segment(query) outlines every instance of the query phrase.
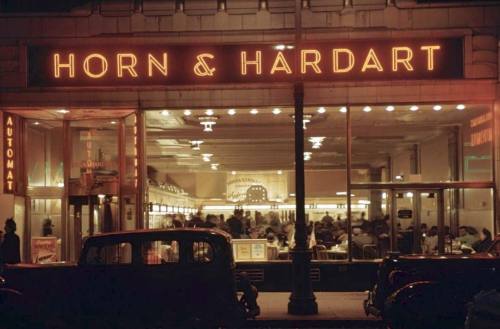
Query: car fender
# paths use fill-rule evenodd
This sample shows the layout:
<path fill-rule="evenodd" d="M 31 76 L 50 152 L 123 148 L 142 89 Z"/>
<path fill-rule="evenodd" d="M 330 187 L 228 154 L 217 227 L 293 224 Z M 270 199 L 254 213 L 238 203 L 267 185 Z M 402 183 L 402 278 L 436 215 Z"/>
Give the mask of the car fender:
<path fill-rule="evenodd" d="M 445 324 L 457 321 L 463 323 L 462 319 L 465 319 L 465 303 L 462 295 L 457 287 L 440 282 L 432 281 L 418 281 L 406 285 L 396 291 L 387 298 L 384 307 L 383 319 L 394 328 L 430 328 L 432 323 L 436 324 L 441 323 Z M 449 328 L 454 328 L 450 324 Z"/>

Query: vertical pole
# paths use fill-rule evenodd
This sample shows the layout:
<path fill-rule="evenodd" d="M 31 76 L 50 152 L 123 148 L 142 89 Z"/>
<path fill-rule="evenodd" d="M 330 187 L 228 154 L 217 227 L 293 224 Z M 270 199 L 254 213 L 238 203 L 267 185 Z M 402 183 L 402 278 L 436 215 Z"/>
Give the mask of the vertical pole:
<path fill-rule="evenodd" d="M 299 58 L 301 35 L 301 0 L 296 0 L 295 13 L 295 64 L 294 68 L 296 76 L 296 81 L 294 87 L 295 117 L 294 129 L 295 131 L 295 159 L 296 197 L 295 245 L 291 252 L 292 260 L 292 290 L 288 305 L 288 313 L 296 315 L 310 315 L 318 313 L 318 308 L 312 288 L 310 277 L 310 267 L 312 255 L 312 251 L 308 248 L 307 239 L 307 232 L 305 212 L 305 194 L 304 149 L 303 114 L 304 100 L 304 88 L 297 71 L 300 67 L 299 62 Z"/>
<path fill-rule="evenodd" d="M 147 181 L 147 171 L 145 161 L 145 122 L 144 117 L 145 113 L 139 108 L 136 113 L 137 117 L 137 147 L 138 169 L 137 185 L 136 198 L 136 228 L 139 229 L 145 228 L 144 221 L 145 204 L 147 203 L 145 192 Z"/>
<path fill-rule="evenodd" d="M 413 213 L 414 219 L 413 244 L 412 248 L 414 253 L 421 253 L 422 249 L 421 248 L 421 244 L 422 234 L 420 226 L 421 226 L 421 219 L 422 215 L 421 211 L 422 207 L 421 204 L 422 204 L 421 200 L 422 192 L 419 190 L 413 190 Z"/>
<path fill-rule="evenodd" d="M 25 198 L 25 205 L 24 220 L 25 226 L 23 244 L 23 251 L 22 260 L 31 263 L 31 230 L 32 232 L 31 223 L 31 199 L 28 195 L 28 184 L 29 186 L 27 167 L 27 157 L 26 155 L 28 142 L 27 131 L 27 125 L 25 120 L 21 118 L 18 122 L 18 126 L 20 129 L 21 138 L 20 136 L 20 142 L 16 151 L 16 154 L 23 154 L 20 163 L 21 167 L 20 169 L 22 174 L 23 188 L 23 194 Z"/>
<path fill-rule="evenodd" d="M 63 196 L 61 202 L 62 233 L 61 256 L 63 260 L 67 260 L 70 253 L 68 249 L 71 247 L 69 243 L 69 238 L 70 234 L 74 234 L 74 232 L 69 232 L 69 200 L 70 188 L 69 188 L 71 169 L 71 163 L 72 157 L 70 124 L 69 120 L 64 120 L 63 123 L 63 185 L 64 183 Z M 78 254 L 79 256 L 79 251 L 75 251 L 75 255 Z"/>
<path fill-rule="evenodd" d="M 497 206 L 498 206 L 500 200 L 498 200 L 499 196 L 498 190 L 497 173 L 497 165 L 499 162 L 499 157 L 497 153 L 497 147 L 500 135 L 496 128 L 498 127 L 498 121 L 500 117 L 498 113 L 500 110 L 500 104 L 498 101 L 497 103 L 493 102 L 491 106 L 492 117 L 493 117 L 491 130 L 492 129 L 493 133 L 491 145 L 491 157 L 492 175 L 491 179 L 494 183 L 493 194 L 493 232 L 494 236 L 500 233 L 500 221 L 499 214 Z"/>
<path fill-rule="evenodd" d="M 346 120 L 346 168 L 347 172 L 346 177 L 346 186 L 347 208 L 347 221 L 348 247 L 348 261 L 352 263 L 352 216 L 351 179 L 351 170 L 352 162 L 351 164 L 352 156 L 352 143 L 351 120 L 351 107 L 347 105 Z"/>
<path fill-rule="evenodd" d="M 288 313 L 296 315 L 306 315 L 317 314 L 318 310 L 309 275 L 312 253 L 307 244 L 307 233 L 305 213 L 305 189 L 304 168 L 303 121 L 303 85 L 300 83 L 296 83 L 294 92 L 295 100 L 295 166 L 296 188 L 296 210 L 295 233 L 295 246 L 291 252 L 292 260 L 292 278 L 293 282 L 292 291 L 288 307 Z"/>
<path fill-rule="evenodd" d="M 118 149 L 119 167 L 119 171 L 118 175 L 119 179 L 119 184 L 118 207 L 119 211 L 118 222 L 116 226 L 117 230 L 123 230 L 124 217 L 125 213 L 124 198 L 124 192 L 126 172 L 126 147 L 125 124 L 125 119 L 121 118 L 119 122 L 118 137 Z"/>
<path fill-rule="evenodd" d="M 443 189 L 439 189 L 437 195 L 437 210 L 438 232 L 438 254 L 442 255 L 443 254 L 445 253 L 445 249 L 444 228 L 444 191 Z"/>
<path fill-rule="evenodd" d="M 395 252 L 398 251 L 397 238 L 398 231 L 397 230 L 397 220 L 396 222 L 397 214 L 397 190 L 391 189 L 390 193 L 391 203 L 390 230 L 391 228 L 390 245 L 391 252 Z"/>

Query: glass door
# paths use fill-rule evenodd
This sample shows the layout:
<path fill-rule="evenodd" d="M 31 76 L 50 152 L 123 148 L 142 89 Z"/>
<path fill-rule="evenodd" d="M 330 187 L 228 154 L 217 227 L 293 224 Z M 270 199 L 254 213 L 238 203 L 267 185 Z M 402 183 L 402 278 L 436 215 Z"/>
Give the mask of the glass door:
<path fill-rule="evenodd" d="M 430 190 L 395 190 L 393 194 L 395 235 L 393 242 L 393 246 L 402 254 L 421 253 L 430 254 L 445 253 L 445 242 L 450 240 L 450 229 L 449 220 L 446 221 L 444 210 L 444 195 L 443 190 L 435 189 Z"/>
<path fill-rule="evenodd" d="M 61 213 L 61 199 L 39 198 L 32 197 L 30 201 L 31 206 L 28 214 L 29 218 L 30 232 L 30 254 L 32 263 L 50 263 L 57 262 L 62 260 L 61 247 L 62 240 L 64 233 L 63 223 Z"/>
<path fill-rule="evenodd" d="M 415 229 L 418 225 L 419 220 L 418 216 L 417 201 L 417 196 L 415 192 L 410 190 L 398 190 L 392 193 L 394 207 L 393 224 L 395 227 L 393 232 L 395 232 L 395 237 L 393 237 L 393 247 L 401 253 L 404 254 L 410 254 L 415 252 Z"/>

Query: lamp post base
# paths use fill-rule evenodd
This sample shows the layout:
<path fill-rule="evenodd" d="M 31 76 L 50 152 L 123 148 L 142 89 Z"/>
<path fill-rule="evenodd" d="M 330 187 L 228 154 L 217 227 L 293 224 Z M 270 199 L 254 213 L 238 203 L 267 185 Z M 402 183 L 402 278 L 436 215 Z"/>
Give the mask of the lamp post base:
<path fill-rule="evenodd" d="M 293 284 L 292 291 L 288 305 L 288 313 L 294 315 L 313 315 L 318 313 L 318 306 L 313 292 L 309 275 L 310 275 L 310 264 L 312 256 L 312 251 L 308 250 L 293 250 L 291 253 L 293 261 L 292 266 Z"/>

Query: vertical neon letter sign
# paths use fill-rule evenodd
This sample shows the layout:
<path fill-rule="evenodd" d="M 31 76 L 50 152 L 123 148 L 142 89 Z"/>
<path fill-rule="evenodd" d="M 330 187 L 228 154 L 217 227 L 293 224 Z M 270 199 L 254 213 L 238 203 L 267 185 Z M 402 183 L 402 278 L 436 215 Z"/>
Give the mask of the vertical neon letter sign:
<path fill-rule="evenodd" d="M 13 116 L 9 114 L 5 114 L 4 127 L 4 193 L 13 194 L 15 191 L 15 172 L 14 174 L 15 166 L 15 139 L 14 135 L 15 129 L 14 120 Z"/>

